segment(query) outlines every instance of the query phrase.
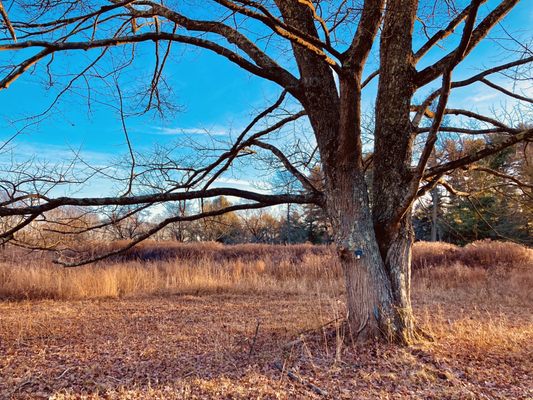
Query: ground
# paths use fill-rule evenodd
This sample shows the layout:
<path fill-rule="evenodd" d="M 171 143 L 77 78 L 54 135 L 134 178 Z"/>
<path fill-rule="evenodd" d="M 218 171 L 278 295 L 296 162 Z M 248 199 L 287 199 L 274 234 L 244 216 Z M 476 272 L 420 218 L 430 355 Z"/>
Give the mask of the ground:
<path fill-rule="evenodd" d="M 72 399 L 76 398 L 101 399 L 304 399 L 321 398 L 344 399 L 533 399 L 533 322 L 529 303 L 518 300 L 496 299 L 488 292 L 489 301 L 484 301 L 482 292 L 474 301 L 465 303 L 460 294 L 451 298 L 432 293 L 429 284 L 415 294 L 415 312 L 422 326 L 433 335 L 435 341 L 424 341 L 409 348 L 386 345 L 360 346 L 342 341 L 334 322 L 327 324 L 343 313 L 342 295 L 337 298 L 308 294 L 283 295 L 250 293 L 239 294 L 209 293 L 194 295 L 166 294 L 113 299 L 16 301 L 0 303 L 0 399 Z"/>

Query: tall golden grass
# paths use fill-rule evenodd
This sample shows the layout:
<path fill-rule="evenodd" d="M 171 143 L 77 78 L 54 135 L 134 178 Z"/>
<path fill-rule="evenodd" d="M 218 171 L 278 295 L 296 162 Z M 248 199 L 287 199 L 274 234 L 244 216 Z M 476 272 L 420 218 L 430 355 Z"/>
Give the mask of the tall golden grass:
<path fill-rule="evenodd" d="M 45 255 L 34 253 L 27 255 L 13 249 L 4 250 L 0 264 L 0 299 L 77 299 L 172 293 L 246 292 L 275 293 L 304 293 L 317 292 L 335 295 L 343 291 L 342 274 L 332 247 L 305 245 L 280 246 L 276 245 L 246 245 L 226 246 L 216 243 L 204 243 L 186 244 L 148 242 L 121 256 L 93 265 L 71 269 L 65 269 L 52 263 Z M 496 295 L 501 292 L 518 293 L 533 287 L 532 265 L 533 261 L 533 250 L 511 243 L 483 241 L 474 243 L 463 248 L 443 243 L 417 243 L 414 247 L 413 263 L 415 288 L 419 291 L 442 289 L 449 291 L 465 289 L 465 281 L 470 283 L 468 295 L 479 292 L 479 296 Z M 94 251 L 102 251 L 102 244 L 94 244 Z"/>
<path fill-rule="evenodd" d="M 256 292 L 306 293 L 314 290 L 327 291 L 337 291 L 340 283 L 340 270 L 336 264 L 333 253 L 318 255 L 311 253 L 296 256 L 290 249 L 272 248 L 273 256 L 260 254 L 255 257 L 238 258 L 218 259 L 208 252 L 197 254 L 193 257 L 188 257 L 154 261 L 133 260 L 129 261 L 112 261 L 77 268 L 65 269 L 50 262 L 31 258 L 24 262 L 6 263 L 0 264 L 0 298 L 9 299 L 73 299 L 126 296 L 159 293 Z"/>
<path fill-rule="evenodd" d="M 489 268 L 501 267 L 510 268 L 514 268 L 533 264 L 533 250 L 525 246 L 516 243 L 485 240 L 472 242 L 464 247 L 456 246 L 452 244 L 440 242 L 419 242 L 415 243 L 413 251 L 413 268 L 417 269 L 429 267 L 442 266 L 460 264 L 470 267 Z"/>

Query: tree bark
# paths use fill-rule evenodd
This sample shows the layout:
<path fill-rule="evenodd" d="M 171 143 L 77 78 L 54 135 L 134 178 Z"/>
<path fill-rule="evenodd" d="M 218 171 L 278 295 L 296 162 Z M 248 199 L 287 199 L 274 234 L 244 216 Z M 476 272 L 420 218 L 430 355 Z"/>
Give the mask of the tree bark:
<path fill-rule="evenodd" d="M 410 208 L 400 222 L 399 229 L 390 241 L 388 245 L 388 249 L 385 261 L 385 268 L 391 283 L 394 309 L 394 315 L 395 341 L 400 343 L 407 344 L 412 343 L 417 337 L 417 330 L 412 309 L 411 300 L 411 273 L 412 247 L 414 235 L 412 227 L 411 214 Z"/>
<path fill-rule="evenodd" d="M 343 186 L 340 181 L 336 192 L 345 195 L 328 196 L 328 208 L 335 234 L 335 241 L 338 249 L 340 262 L 345 276 L 348 316 L 348 330 L 352 339 L 358 341 L 380 340 L 404 344 L 410 344 L 415 339 L 415 328 L 410 299 L 410 271 L 412 238 L 410 218 L 405 218 L 397 234 L 390 243 L 386 258 L 383 258 L 375 232 L 364 176 L 361 172 L 354 171 L 346 174 Z M 356 254 L 362 252 L 359 259 Z"/>

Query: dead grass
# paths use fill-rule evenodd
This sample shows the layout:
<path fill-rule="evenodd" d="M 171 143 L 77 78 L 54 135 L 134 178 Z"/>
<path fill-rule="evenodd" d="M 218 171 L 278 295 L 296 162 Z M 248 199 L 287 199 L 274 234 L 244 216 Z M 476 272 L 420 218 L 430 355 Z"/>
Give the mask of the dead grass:
<path fill-rule="evenodd" d="M 339 294 L 342 290 L 342 274 L 332 247 L 307 245 L 277 246 L 256 244 L 248 245 L 224 246 L 218 243 L 180 244 L 171 242 L 159 244 L 148 242 L 122 256 L 96 265 L 70 269 L 65 269 L 52 263 L 48 255 L 36 253 L 26 254 L 17 249 L 4 252 L 0 266 L 0 299 L 76 299 L 118 297 L 152 294 L 177 293 L 313 293 L 319 290 L 330 295 Z M 442 285 L 448 290 L 463 285 L 464 281 L 482 283 L 480 295 L 495 295 L 500 285 L 497 278 L 508 269 L 514 269 L 514 285 L 531 284 L 530 268 L 533 263 L 533 250 L 514 244 L 484 241 L 474 243 L 463 248 L 443 243 L 416 243 L 414 249 L 413 268 L 419 276 L 421 284 L 431 290 L 433 285 Z M 510 281 L 503 293 L 516 292 Z M 92 248 L 94 252 L 102 251 L 102 244 L 95 244 Z"/>
<path fill-rule="evenodd" d="M 272 258 L 249 251 L 247 257 L 236 257 L 237 250 L 225 249 L 233 258 L 215 260 L 206 251 L 201 258 L 154 260 L 149 262 L 117 260 L 111 264 L 67 270 L 33 259 L 25 266 L 6 261 L 0 269 L 0 291 L 4 297 L 18 300 L 0 302 L 0 399 L 311 399 L 320 397 L 303 384 L 293 380 L 272 365 L 278 360 L 286 369 L 325 391 L 333 399 L 533 399 L 533 315 L 533 276 L 529 259 L 511 257 L 512 263 L 497 262 L 490 265 L 467 266 L 453 258 L 439 267 L 428 262 L 428 244 L 418 244 L 427 252 L 416 255 L 427 267 L 414 270 L 413 297 L 416 316 L 422 327 L 433 335 L 435 342 L 422 342 L 410 348 L 381 345 L 365 346 L 346 344 L 342 339 L 342 330 L 330 322 L 344 315 L 342 280 L 331 253 L 325 248 L 295 256 L 290 254 L 290 248 L 271 248 Z M 489 252 L 486 242 L 477 249 L 464 249 L 470 252 Z M 444 245 L 436 246 L 442 250 L 439 260 L 449 253 Z"/>
<path fill-rule="evenodd" d="M 460 264 L 470 267 L 489 268 L 499 267 L 514 268 L 533 264 L 533 250 L 527 247 L 511 242 L 503 242 L 487 240 L 482 240 L 471 243 L 462 248 L 451 244 L 439 242 L 419 242 L 414 244 L 413 265 L 414 269 L 438 266 L 439 267 L 451 265 Z"/>
<path fill-rule="evenodd" d="M 269 257 L 253 260 L 244 260 L 240 259 L 217 261 L 204 255 L 204 257 L 145 262 L 141 261 L 118 262 L 71 269 L 65 269 L 47 262 L 31 260 L 24 264 L 0 264 L 0 298 L 9 299 L 77 299 L 132 296 L 148 294 L 183 293 L 311 293 L 316 291 L 338 293 L 341 286 L 340 272 L 332 255 L 317 256 L 310 253 L 301 257 L 298 262 L 288 259 L 273 259 Z"/>

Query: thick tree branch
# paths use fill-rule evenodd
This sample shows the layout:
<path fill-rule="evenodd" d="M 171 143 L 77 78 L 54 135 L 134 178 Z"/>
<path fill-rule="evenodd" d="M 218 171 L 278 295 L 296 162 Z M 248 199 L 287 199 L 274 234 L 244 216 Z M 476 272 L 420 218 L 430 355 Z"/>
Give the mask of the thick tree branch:
<path fill-rule="evenodd" d="M 284 203 L 293 203 L 302 204 L 320 202 L 317 196 L 309 194 L 293 195 L 289 194 L 285 195 L 272 195 L 264 194 L 233 188 L 215 188 L 204 190 L 183 192 L 163 193 L 136 196 L 122 197 L 89 197 L 83 198 L 63 197 L 53 198 L 48 201 L 38 205 L 32 206 L 8 207 L 0 207 L 0 217 L 22 215 L 32 215 L 37 213 L 41 213 L 65 206 L 75 206 L 88 207 L 92 206 L 129 205 L 134 205 L 172 201 L 199 199 L 203 199 L 221 196 L 232 196 L 264 204 L 266 206 Z"/>
<path fill-rule="evenodd" d="M 533 184 L 524 182 L 517 178 L 511 175 L 503 173 L 499 171 L 489 168 L 476 165 L 468 166 L 468 170 L 473 171 L 481 171 L 492 175 L 501 178 L 512 181 L 519 186 L 525 188 L 533 189 Z"/>
<path fill-rule="evenodd" d="M 515 67 L 527 64 L 533 62 L 533 56 L 532 56 L 487 69 L 467 79 L 451 83 L 451 89 L 467 86 L 481 81 L 486 76 L 506 70 Z M 417 112 L 413 119 L 413 125 L 418 126 L 423 116 L 429 112 L 428 108 L 439 95 L 442 89 L 437 89 L 428 96 L 420 106 L 413 106 L 417 108 L 412 110 Z"/>
<path fill-rule="evenodd" d="M 444 179 L 439 179 L 438 184 L 442 186 L 450 193 L 455 196 L 462 197 L 469 197 L 473 194 L 471 193 L 459 190 L 455 188 L 448 182 Z"/>
<path fill-rule="evenodd" d="M 461 24 L 467 17 L 470 13 L 474 5 L 471 4 L 462 10 L 444 29 L 440 30 L 436 33 L 423 45 L 420 48 L 414 55 L 415 60 L 419 60 L 430 50 L 439 42 L 447 37 L 453 33 L 459 24 Z M 484 0 L 481 3 L 487 2 Z"/>
<path fill-rule="evenodd" d="M 373 79 L 379 75 L 379 70 L 377 70 L 373 72 L 362 82 L 361 87 L 362 88 L 366 87 Z"/>
<path fill-rule="evenodd" d="M 445 109 L 443 113 L 446 115 L 459 115 L 478 120 L 479 121 L 490 124 L 500 129 L 505 132 L 518 132 L 517 130 L 507 126 L 501 122 L 495 119 L 481 114 L 466 110 L 462 109 L 453 109 Z M 411 106 L 412 111 L 420 112 L 424 111 L 422 114 L 431 119 L 435 118 L 435 113 L 426 108 L 424 110 L 424 106 Z M 425 128 L 421 128 L 422 130 Z"/>
<path fill-rule="evenodd" d="M 332 47 L 327 34 L 325 43 L 316 37 L 310 35 L 300 30 L 293 26 L 287 24 L 275 16 L 264 6 L 254 1 L 242 1 L 261 11 L 261 13 L 253 11 L 246 7 L 238 5 L 229 0 L 213 0 L 231 10 L 255 19 L 262 22 L 278 35 L 292 42 L 300 44 L 321 57 L 334 68 L 338 67 L 337 63 L 326 55 L 323 50 L 327 51 L 338 59 L 342 56 L 337 50 Z M 327 32 L 327 27 L 324 31 Z"/>
<path fill-rule="evenodd" d="M 218 34 L 223 37 L 230 43 L 234 44 L 257 64 L 261 69 L 269 72 L 274 81 L 286 88 L 292 87 L 294 88 L 298 86 L 298 82 L 295 77 L 286 70 L 281 67 L 271 58 L 248 38 L 238 31 L 222 23 L 214 21 L 206 21 L 190 19 L 181 14 L 159 4 L 155 3 L 151 3 L 152 10 L 159 15 L 164 17 L 189 31 L 193 31 Z"/>
<path fill-rule="evenodd" d="M 29 48 L 45 48 L 41 52 L 21 63 L 17 69 L 0 81 L 0 89 L 5 89 L 15 80 L 23 74 L 30 67 L 48 55 L 57 52 L 77 50 L 87 50 L 98 48 L 130 44 L 151 41 L 172 41 L 192 45 L 210 50 L 220 55 L 244 69 L 256 75 L 273 81 L 289 89 L 293 94 L 296 93 L 299 85 L 298 80 L 288 72 L 275 64 L 273 65 L 267 62 L 262 62 L 262 66 L 255 65 L 243 57 L 232 51 L 220 45 L 209 40 L 181 35 L 162 32 L 161 33 L 149 32 L 149 33 L 90 41 L 76 42 L 58 42 L 36 41 L 31 40 L 12 44 L 0 45 L 0 51 L 13 50 L 19 50 Z"/>
<path fill-rule="evenodd" d="M 495 119 L 481 114 L 466 110 L 460 109 L 455 109 L 451 108 L 449 109 L 445 109 L 444 113 L 447 115 L 460 115 L 487 123 L 505 130 L 509 132 L 517 132 L 517 130 L 510 127 L 499 121 Z"/>
<path fill-rule="evenodd" d="M 15 42 L 17 41 L 17 37 L 14 28 L 4 7 L 2 3 L 2 1 L 0 1 L 0 16 L 2 19 L 11 36 L 11 37 Z"/>
<path fill-rule="evenodd" d="M 484 78 L 483 78 L 479 80 L 486 85 L 503 93 L 518 100 L 524 101 L 526 102 L 533 103 L 533 98 L 526 97 L 512 92 Z"/>
<path fill-rule="evenodd" d="M 370 0 L 365 1 L 358 27 L 355 35 L 348 50 L 343 55 L 343 66 L 349 71 L 356 69 L 359 74 L 362 73 L 363 66 L 373 45 L 377 32 L 381 22 L 384 0 Z"/>
<path fill-rule="evenodd" d="M 445 132 L 466 134 L 473 135 L 482 135 L 491 134 L 512 133 L 508 129 L 500 128 L 478 129 L 471 129 L 458 127 L 446 126 L 441 126 L 439 129 L 440 132 Z M 431 127 L 426 127 L 422 128 L 418 128 L 417 132 L 420 134 L 422 133 L 426 133 L 430 131 Z"/>

